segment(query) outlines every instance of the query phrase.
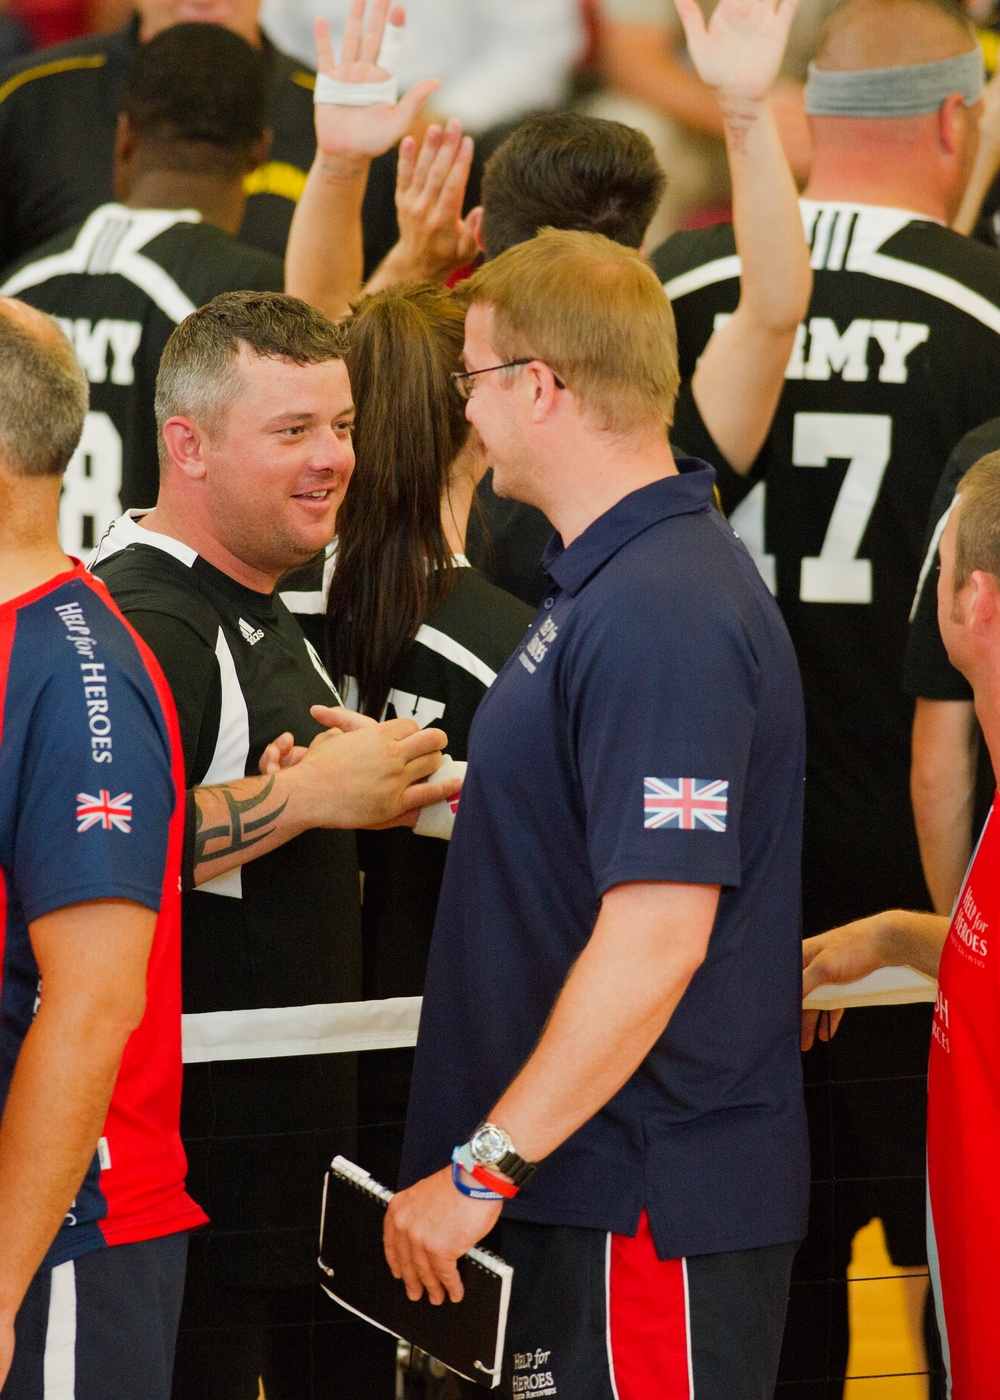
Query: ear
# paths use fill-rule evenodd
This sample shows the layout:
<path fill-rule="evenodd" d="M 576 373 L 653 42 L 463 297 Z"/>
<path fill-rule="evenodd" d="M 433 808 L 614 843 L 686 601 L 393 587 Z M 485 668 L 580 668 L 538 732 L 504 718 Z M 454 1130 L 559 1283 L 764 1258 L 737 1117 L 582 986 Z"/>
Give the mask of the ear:
<path fill-rule="evenodd" d="M 948 156 L 954 156 L 961 152 L 966 136 L 968 120 L 964 99 L 960 94 L 954 93 L 947 97 L 937 113 L 938 140 L 941 148 Z"/>
<path fill-rule="evenodd" d="M 170 419 L 163 426 L 162 437 L 171 466 L 191 481 L 204 479 L 206 472 L 205 450 L 206 436 L 203 429 L 192 419 L 178 416 Z"/>
<path fill-rule="evenodd" d="M 464 223 L 473 236 L 480 251 L 485 251 L 485 246 L 482 235 L 483 209 L 481 205 L 475 207 L 465 216 Z"/>
<path fill-rule="evenodd" d="M 995 627 L 1000 619 L 1000 583 L 993 574 L 980 570 L 974 570 L 964 586 L 968 590 L 967 615 L 973 632 L 981 634 Z"/>
<path fill-rule="evenodd" d="M 530 383 L 533 395 L 532 412 L 532 421 L 537 424 L 545 422 L 556 408 L 559 397 L 566 394 L 557 388 L 553 372 L 543 361 L 533 361 L 524 367 L 523 375 L 526 382 Z"/>
<path fill-rule="evenodd" d="M 266 129 L 255 139 L 250 148 L 250 164 L 248 172 L 256 169 L 266 163 L 270 155 L 273 144 L 274 132 L 270 129 Z"/>
<path fill-rule="evenodd" d="M 136 133 L 126 113 L 120 113 L 117 119 L 114 148 L 113 183 L 115 198 L 122 203 L 129 195 L 133 179 L 133 166 L 137 142 Z"/>

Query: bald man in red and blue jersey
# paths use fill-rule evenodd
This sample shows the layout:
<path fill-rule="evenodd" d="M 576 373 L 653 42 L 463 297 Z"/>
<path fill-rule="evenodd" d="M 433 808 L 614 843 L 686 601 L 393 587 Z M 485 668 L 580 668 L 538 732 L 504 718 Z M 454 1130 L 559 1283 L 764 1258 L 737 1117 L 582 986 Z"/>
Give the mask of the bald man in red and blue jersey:
<path fill-rule="evenodd" d="M 59 550 L 56 527 L 61 475 L 82 431 L 88 386 L 68 344 L 49 319 L 18 303 L 0 302 L 0 1000 L 0 1384 L 4 1400 L 168 1400 L 189 1231 L 207 1218 L 185 1192 L 186 1160 L 178 1131 L 181 1085 L 180 864 L 183 828 L 183 767 L 174 706 L 157 663 L 98 582 Z"/>

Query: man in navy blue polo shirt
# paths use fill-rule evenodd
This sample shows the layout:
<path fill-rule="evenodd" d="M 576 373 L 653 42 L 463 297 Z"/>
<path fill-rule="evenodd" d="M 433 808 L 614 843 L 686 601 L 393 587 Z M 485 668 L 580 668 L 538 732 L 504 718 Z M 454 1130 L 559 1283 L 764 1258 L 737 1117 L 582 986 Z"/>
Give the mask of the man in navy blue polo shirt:
<path fill-rule="evenodd" d="M 694 459 L 675 464 L 666 438 L 678 382 L 672 311 L 640 255 L 595 235 L 547 231 L 487 264 L 469 283 L 462 391 L 493 468 L 497 491 L 541 508 L 557 527 L 544 562 L 552 585 L 526 638 L 482 701 L 470 734 L 469 768 L 439 904 L 411 1093 L 402 1185 L 387 1214 L 386 1256 L 412 1297 L 462 1296 L 454 1260 L 502 1218 L 495 1245 L 516 1268 L 503 1381 L 507 1394 L 602 1400 L 763 1400 L 773 1393 L 793 1252 L 806 1227 L 808 1159 L 798 1048 L 801 965 L 799 891 L 804 725 L 798 670 L 784 625 L 746 550 L 712 505 L 713 470 Z"/>

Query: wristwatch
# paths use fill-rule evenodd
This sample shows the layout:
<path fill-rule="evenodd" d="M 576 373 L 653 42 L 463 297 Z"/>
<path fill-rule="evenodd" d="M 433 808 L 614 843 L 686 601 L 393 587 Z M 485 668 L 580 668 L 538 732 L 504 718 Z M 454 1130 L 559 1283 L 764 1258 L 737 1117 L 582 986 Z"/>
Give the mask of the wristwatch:
<path fill-rule="evenodd" d="M 508 1133 L 500 1126 L 484 1121 L 476 1128 L 469 1141 L 469 1149 L 474 1162 L 484 1167 L 504 1173 L 519 1189 L 532 1179 L 537 1169 L 537 1165 L 526 1161 L 518 1154 Z"/>

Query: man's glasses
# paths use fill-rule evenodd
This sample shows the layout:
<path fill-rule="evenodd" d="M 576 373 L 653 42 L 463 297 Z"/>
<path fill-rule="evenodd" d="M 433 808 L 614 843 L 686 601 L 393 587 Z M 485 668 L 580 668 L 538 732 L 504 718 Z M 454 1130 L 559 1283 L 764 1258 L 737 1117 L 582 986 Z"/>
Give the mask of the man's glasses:
<path fill-rule="evenodd" d="M 518 367 L 531 363 L 534 357 L 518 359 L 507 363 L 469 372 L 452 372 L 449 377 L 456 391 L 461 398 L 466 400 L 470 398 L 475 387 L 470 381 L 479 375 L 504 369 Z M 564 381 L 552 371 L 555 384 L 558 389 L 566 389 Z"/>

